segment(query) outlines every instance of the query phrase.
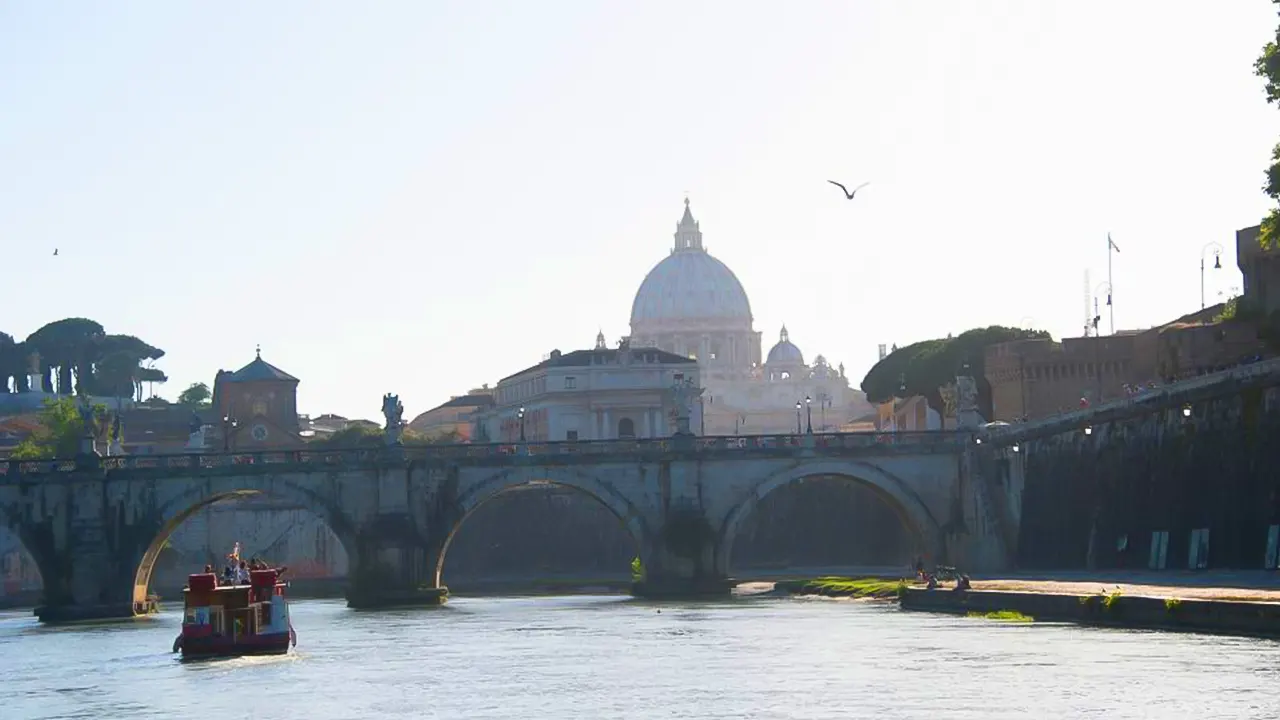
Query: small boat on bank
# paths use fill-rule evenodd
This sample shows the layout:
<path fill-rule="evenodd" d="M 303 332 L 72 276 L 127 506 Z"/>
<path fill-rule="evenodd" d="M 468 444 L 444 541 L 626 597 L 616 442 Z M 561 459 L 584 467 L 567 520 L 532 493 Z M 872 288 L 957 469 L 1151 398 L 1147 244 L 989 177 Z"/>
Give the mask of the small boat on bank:
<path fill-rule="evenodd" d="M 248 584 L 220 584 L 215 573 L 190 574 L 184 594 L 185 602 L 182 632 L 174 642 L 174 652 L 181 651 L 183 659 L 207 658 L 286 654 L 291 646 L 296 646 L 296 635 L 292 629 L 285 594 L 286 584 L 280 580 L 280 571 L 275 568 L 250 570 Z"/>

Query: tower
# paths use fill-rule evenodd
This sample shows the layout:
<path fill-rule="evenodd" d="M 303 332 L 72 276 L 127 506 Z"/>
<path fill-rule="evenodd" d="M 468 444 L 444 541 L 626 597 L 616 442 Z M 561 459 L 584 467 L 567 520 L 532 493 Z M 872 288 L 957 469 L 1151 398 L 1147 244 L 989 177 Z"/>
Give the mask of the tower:
<path fill-rule="evenodd" d="M 230 448 L 240 450 L 296 447 L 302 443 L 297 420 L 296 393 L 299 380 L 262 359 L 259 347 L 254 360 L 236 372 L 219 371 L 215 379 L 214 402 Z"/>

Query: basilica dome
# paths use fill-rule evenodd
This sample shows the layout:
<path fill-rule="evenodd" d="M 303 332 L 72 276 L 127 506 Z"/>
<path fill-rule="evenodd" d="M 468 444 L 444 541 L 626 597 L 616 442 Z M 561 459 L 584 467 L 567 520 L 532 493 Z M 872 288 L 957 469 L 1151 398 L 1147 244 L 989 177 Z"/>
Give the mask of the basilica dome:
<path fill-rule="evenodd" d="M 739 280 L 729 268 L 704 250 L 701 233 L 686 200 L 684 215 L 677 228 L 675 247 L 670 255 L 655 266 L 644 279 L 634 299 L 631 317 L 633 332 L 637 325 L 657 325 L 680 320 L 726 320 L 739 321 L 749 326 L 752 318 L 748 297 Z"/>
<path fill-rule="evenodd" d="M 800 366 L 804 365 L 803 355 L 800 349 L 789 340 L 789 334 L 784 324 L 781 330 L 779 342 L 770 349 L 767 357 L 766 364 L 771 366 L 786 365 Z"/>

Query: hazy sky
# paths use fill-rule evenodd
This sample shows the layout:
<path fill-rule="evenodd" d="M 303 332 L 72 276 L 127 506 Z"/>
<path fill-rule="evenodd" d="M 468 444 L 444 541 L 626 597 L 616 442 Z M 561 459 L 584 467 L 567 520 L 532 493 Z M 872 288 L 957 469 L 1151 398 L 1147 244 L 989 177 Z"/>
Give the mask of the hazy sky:
<path fill-rule="evenodd" d="M 301 410 L 377 418 L 383 392 L 399 392 L 409 416 L 538 361 L 547 351 L 589 347 L 599 328 L 613 341 L 625 334 L 633 295 L 649 268 L 668 254 L 686 190 L 710 252 L 728 264 L 744 284 L 767 349 L 784 321 L 802 350 L 845 363 L 856 385 L 875 360 L 877 343 L 905 343 L 988 324 L 1033 324 L 1060 336 L 1081 334 L 1086 268 L 1095 287 L 1106 281 L 1106 232 L 1121 246 L 1114 267 L 1117 328 L 1147 327 L 1199 308 L 1200 248 L 1220 241 L 1227 269 L 1209 275 L 1210 302 L 1239 284 L 1233 231 L 1258 221 L 1268 205 L 1259 188 L 1280 123 L 1251 67 L 1277 22 L 1268 0 L 1190 0 L 675 2 L 72 2 L 0 0 L 0 242 L 7 269 L 0 281 L 0 329 L 21 338 L 50 320 L 83 315 L 167 349 L 165 395 L 251 361 L 256 342 L 267 360 L 299 377 Z M 824 181 L 872 182 L 852 204 Z"/>

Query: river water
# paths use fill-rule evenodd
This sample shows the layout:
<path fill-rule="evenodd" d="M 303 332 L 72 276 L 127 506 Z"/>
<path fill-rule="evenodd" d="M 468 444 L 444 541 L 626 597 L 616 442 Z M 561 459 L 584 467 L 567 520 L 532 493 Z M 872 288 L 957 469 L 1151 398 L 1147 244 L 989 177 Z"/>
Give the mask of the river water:
<path fill-rule="evenodd" d="M 879 604 L 818 599 L 754 598 L 707 604 L 645 603 L 622 598 L 576 596 L 531 598 L 455 598 L 444 608 L 368 613 L 349 611 L 341 601 L 297 601 L 291 609 L 300 644 L 290 656 L 181 664 L 169 650 L 181 622 L 176 610 L 145 621 L 45 629 L 24 613 L 0 613 L 0 718 L 308 718 L 312 719 L 475 718 L 805 718 L 930 718 L 1280 718 L 1280 644 L 1261 640 L 1019 624 L 905 612 Z"/>

